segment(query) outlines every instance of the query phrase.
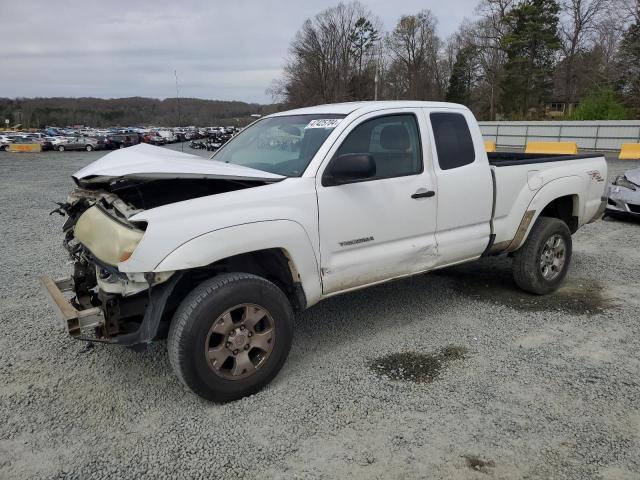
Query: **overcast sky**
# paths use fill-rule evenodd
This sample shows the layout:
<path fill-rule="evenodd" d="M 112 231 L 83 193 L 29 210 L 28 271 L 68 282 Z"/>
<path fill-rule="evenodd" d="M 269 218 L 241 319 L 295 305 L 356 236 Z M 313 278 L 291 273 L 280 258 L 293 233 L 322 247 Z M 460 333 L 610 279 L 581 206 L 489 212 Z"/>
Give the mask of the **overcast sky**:
<path fill-rule="evenodd" d="M 175 96 L 174 70 L 178 71 L 181 96 L 266 103 L 272 101 L 264 91 L 279 74 L 291 39 L 305 20 L 327 7 L 338 4 L 338 0 L 227 0 L 223 1 L 159 0 L 152 2 L 35 0 L 27 2 L 3 2 L 0 47 L 0 97 L 69 96 L 91 96 L 105 98 L 140 96 L 163 98 Z M 386 29 L 392 29 L 401 14 L 414 13 L 424 8 L 430 8 L 439 20 L 439 34 L 443 39 L 453 32 L 465 17 L 471 18 L 477 0 L 362 0 L 382 20 Z"/>

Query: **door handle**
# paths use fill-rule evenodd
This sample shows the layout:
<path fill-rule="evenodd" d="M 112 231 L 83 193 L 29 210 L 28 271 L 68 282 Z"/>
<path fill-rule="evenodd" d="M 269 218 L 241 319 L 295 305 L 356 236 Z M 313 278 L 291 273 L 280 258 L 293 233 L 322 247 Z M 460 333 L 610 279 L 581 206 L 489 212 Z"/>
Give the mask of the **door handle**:
<path fill-rule="evenodd" d="M 412 200 L 413 199 L 424 198 L 429 198 L 435 196 L 435 191 L 426 190 L 420 189 L 415 193 L 411 195 Z"/>

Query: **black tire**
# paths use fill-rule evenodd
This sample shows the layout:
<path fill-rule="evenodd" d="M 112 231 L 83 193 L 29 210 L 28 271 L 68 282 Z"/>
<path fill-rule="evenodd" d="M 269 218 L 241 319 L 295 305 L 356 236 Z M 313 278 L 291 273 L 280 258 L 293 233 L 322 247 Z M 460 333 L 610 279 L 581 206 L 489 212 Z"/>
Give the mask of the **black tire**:
<path fill-rule="evenodd" d="M 260 277 L 245 273 L 227 273 L 212 278 L 202 283 L 186 296 L 175 313 L 169 330 L 167 346 L 170 363 L 180 381 L 198 395 L 208 400 L 219 402 L 232 401 L 257 392 L 275 377 L 285 362 L 291 346 L 293 335 L 293 313 L 290 303 L 282 291 L 272 283 Z M 224 378 L 215 372 L 206 357 L 206 342 L 213 326 L 226 311 L 240 304 L 253 304 L 261 306 L 270 314 L 273 321 L 273 344 L 270 352 L 264 362 L 249 375 L 243 378 L 233 379 Z"/>
<path fill-rule="evenodd" d="M 539 217 L 533 226 L 526 241 L 522 247 L 514 253 L 512 267 L 514 280 L 519 287 L 528 292 L 540 295 L 551 293 L 559 288 L 565 278 L 570 264 L 572 252 L 572 240 L 570 231 L 565 222 L 555 218 Z M 545 250 L 545 244 L 557 235 L 564 241 L 564 260 L 561 267 L 551 273 L 555 275 L 551 278 L 545 277 L 541 264 Z"/>
<path fill-rule="evenodd" d="M 93 146 L 91 145 L 86 145 L 85 149 L 88 153 L 89 152 L 93 151 Z"/>
<path fill-rule="evenodd" d="M 59 145 L 57 149 L 59 150 L 57 151 L 63 152 L 65 149 L 63 145 Z"/>

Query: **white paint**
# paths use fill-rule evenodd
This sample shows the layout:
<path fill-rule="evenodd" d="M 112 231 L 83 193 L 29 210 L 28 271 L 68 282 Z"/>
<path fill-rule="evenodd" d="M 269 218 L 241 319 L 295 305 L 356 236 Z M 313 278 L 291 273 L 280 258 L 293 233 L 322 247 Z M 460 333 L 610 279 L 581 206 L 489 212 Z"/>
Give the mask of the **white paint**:
<path fill-rule="evenodd" d="M 239 165 L 230 164 L 203 158 L 198 156 L 149 145 L 143 143 L 129 148 L 116 150 L 107 154 L 74 174 L 73 178 L 82 182 L 90 182 L 93 177 L 98 179 L 123 177 L 130 178 L 230 178 L 235 179 L 276 181 L 285 178 L 279 175 L 253 169 Z"/>
<path fill-rule="evenodd" d="M 574 212 L 582 226 L 596 214 L 605 187 L 586 172 L 597 170 L 606 178 L 606 163 L 603 157 L 534 164 L 499 167 L 489 167 L 479 127 L 469 110 L 460 105 L 426 102 L 365 102 L 322 106 L 275 114 L 346 114 L 329 135 L 300 178 L 289 178 L 269 184 L 165 205 L 136 214 L 130 220 L 148 222 L 147 231 L 130 259 L 118 265 L 120 270 L 129 274 L 182 270 L 205 265 L 228 256 L 268 248 L 281 248 L 287 253 L 299 275 L 310 306 L 326 296 L 480 257 L 489 242 L 494 191 L 491 173 L 492 168 L 496 179 L 494 229 L 496 243 L 512 240 L 526 211 L 534 209 L 537 216 L 548 203 L 561 196 L 573 195 L 578 199 Z M 398 113 L 416 114 L 421 135 L 424 169 L 420 174 L 323 188 L 321 180 L 324 170 L 335 152 L 350 132 L 362 122 L 378 116 Z M 78 172 L 75 177 L 110 176 L 156 177 L 160 173 L 180 177 L 184 175 L 279 180 L 282 176 L 144 146 L 116 152 Z M 461 168 L 444 171 L 439 168 L 428 115 L 433 111 L 457 112 L 465 116 L 470 128 L 476 153 L 475 162 Z M 437 193 L 431 198 L 412 199 L 411 195 L 422 189 L 432 190 Z"/>

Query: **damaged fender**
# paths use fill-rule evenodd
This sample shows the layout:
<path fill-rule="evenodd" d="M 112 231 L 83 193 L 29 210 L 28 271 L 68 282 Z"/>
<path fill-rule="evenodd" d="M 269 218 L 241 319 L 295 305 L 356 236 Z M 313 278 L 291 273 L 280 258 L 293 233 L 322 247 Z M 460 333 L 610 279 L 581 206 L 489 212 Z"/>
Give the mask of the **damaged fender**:
<path fill-rule="evenodd" d="M 153 272 L 159 272 L 191 269 L 208 265 L 231 256 L 267 249 L 283 249 L 292 264 L 292 278 L 301 284 L 306 297 L 307 305 L 311 306 L 319 301 L 322 293 L 318 261 L 307 232 L 299 223 L 289 220 L 274 220 L 238 225 L 220 229 L 199 236 L 183 244 L 174 250 L 157 265 Z M 241 237 L 242 243 L 237 242 Z"/>

